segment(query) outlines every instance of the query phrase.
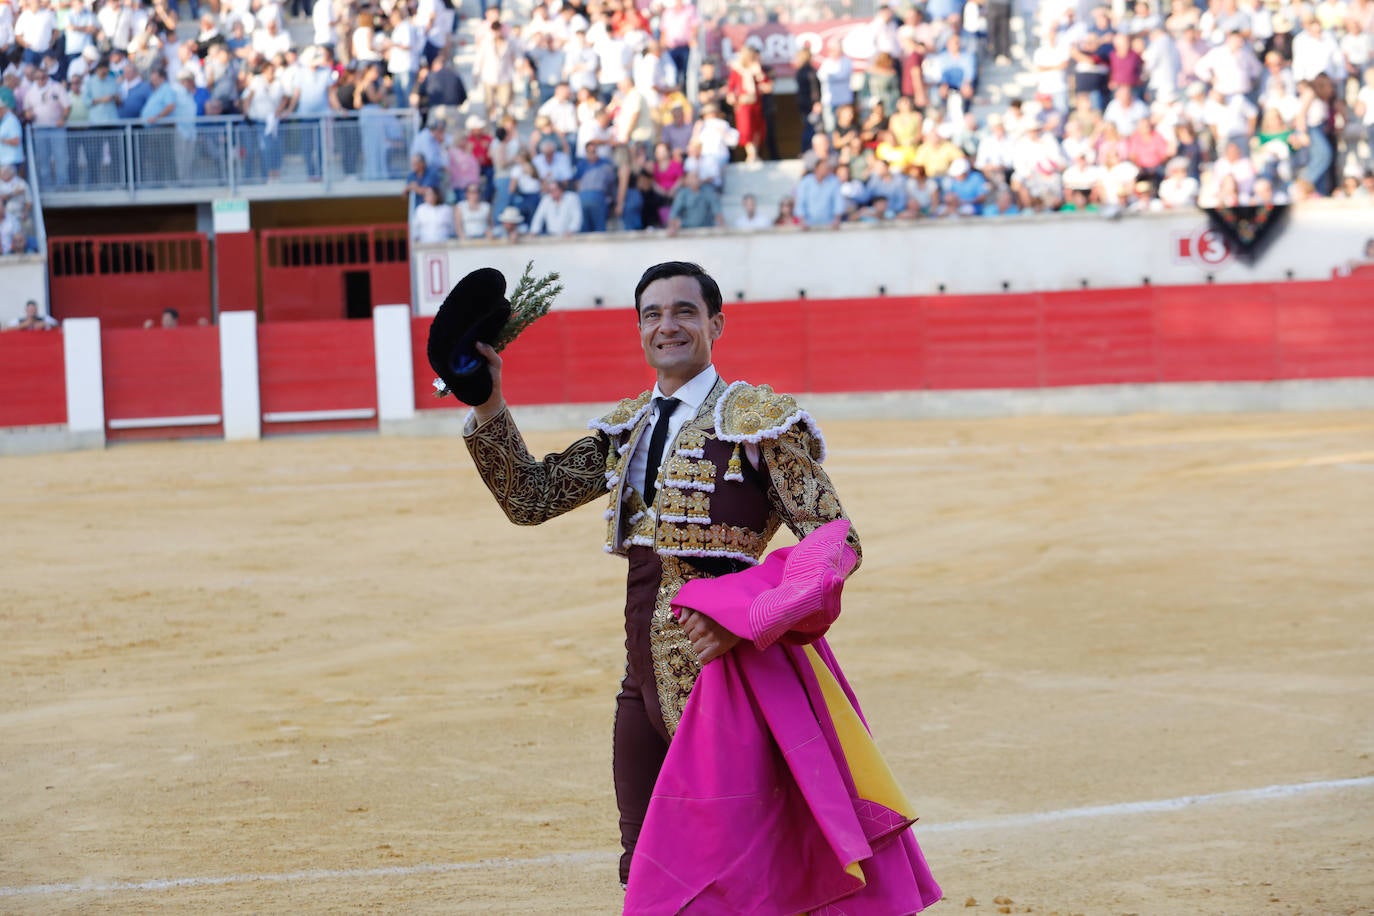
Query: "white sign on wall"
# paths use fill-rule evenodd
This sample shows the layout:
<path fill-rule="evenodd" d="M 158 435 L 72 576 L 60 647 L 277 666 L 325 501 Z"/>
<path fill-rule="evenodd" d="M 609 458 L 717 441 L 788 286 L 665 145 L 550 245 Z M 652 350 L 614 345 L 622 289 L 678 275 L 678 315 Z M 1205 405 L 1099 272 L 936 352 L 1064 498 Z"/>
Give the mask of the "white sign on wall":
<path fill-rule="evenodd" d="M 212 207 L 213 230 L 216 235 L 223 233 L 246 232 L 250 230 L 249 204 L 246 199 L 231 198 L 213 200 Z"/>

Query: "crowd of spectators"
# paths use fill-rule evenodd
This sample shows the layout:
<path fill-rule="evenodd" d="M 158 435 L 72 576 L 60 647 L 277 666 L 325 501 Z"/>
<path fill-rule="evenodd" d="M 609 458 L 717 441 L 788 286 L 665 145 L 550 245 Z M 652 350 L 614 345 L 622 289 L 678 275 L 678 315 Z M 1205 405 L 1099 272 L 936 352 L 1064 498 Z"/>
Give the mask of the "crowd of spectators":
<path fill-rule="evenodd" d="M 1111 212 L 1285 203 L 1315 196 L 1372 197 L 1374 190 L 1370 145 L 1374 138 L 1374 4 L 1366 0 L 1323 0 L 1319 3 L 1212 0 L 1204 8 L 1189 0 L 1174 0 L 1164 9 L 1147 0 L 1113 7 L 1047 0 L 1037 8 L 1040 26 L 1029 61 L 1037 80 L 1033 97 L 1011 101 L 1006 111 L 975 117 L 982 58 L 994 52 L 969 4 L 937 0 L 943 7 L 930 18 L 911 7 L 899 26 L 893 13 L 880 12 L 872 28 L 897 46 L 897 81 L 884 59 L 876 84 L 871 66 L 859 93 L 827 80 L 852 69 L 837 45 L 827 47 L 818 67 L 803 59 L 799 69 L 810 86 L 808 170 L 781 220 L 816 227 L 845 221 L 1094 210 Z"/>
<path fill-rule="evenodd" d="M 795 118 L 802 135 L 804 176 L 791 194 L 761 215 L 757 199 L 741 200 L 736 225 L 816 228 L 854 222 L 1067 211 L 1123 212 L 1280 203 L 1322 196 L 1367 198 L 1374 194 L 1374 0 L 1132 0 L 1111 5 L 1065 0 L 1018 4 L 1028 27 L 1014 38 L 1010 2 L 947 0 L 879 5 L 861 42 L 828 41 L 820 49 L 800 48 L 795 60 L 796 108 L 773 103 L 774 79 L 751 41 L 733 49 L 728 39 L 693 53 L 700 21 L 688 0 L 670 0 L 643 10 L 631 0 L 581 6 L 537 4 L 523 23 L 488 9 L 488 29 L 479 36 L 477 81 L 492 113 L 507 120 L 502 138 L 490 140 L 493 186 L 486 218 L 426 215 L 425 239 L 503 234 L 502 223 L 549 234 L 723 225 L 724 164 L 777 157 L 778 119 Z M 1014 55 L 1033 73 L 1034 91 L 986 116 L 985 64 L 1007 66 Z M 784 22 L 801 9 L 795 4 L 729 14 L 735 19 Z M 563 197 L 553 201 L 549 178 L 582 200 L 581 221 Z M 688 96 L 679 59 L 689 53 L 701 70 Z M 851 47 L 867 48 L 867 58 L 851 57 Z"/>

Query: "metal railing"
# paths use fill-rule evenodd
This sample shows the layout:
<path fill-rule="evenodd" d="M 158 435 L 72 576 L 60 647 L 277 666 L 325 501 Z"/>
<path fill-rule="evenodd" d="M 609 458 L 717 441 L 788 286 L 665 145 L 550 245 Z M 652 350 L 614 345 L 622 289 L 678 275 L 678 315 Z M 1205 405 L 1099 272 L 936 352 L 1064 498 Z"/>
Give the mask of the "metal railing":
<path fill-rule="evenodd" d="M 36 191 L 49 196 L 95 192 L 126 193 L 131 200 L 142 192 L 172 189 L 204 189 L 231 196 L 274 184 L 319 183 L 325 191 L 342 184 L 403 181 L 409 169 L 409 150 L 419 124 L 418 113 L 411 109 L 378 109 L 344 115 L 292 116 L 270 124 L 249 122 L 239 117 L 205 117 L 183 124 L 153 125 L 131 122 L 30 129 L 30 176 Z"/>

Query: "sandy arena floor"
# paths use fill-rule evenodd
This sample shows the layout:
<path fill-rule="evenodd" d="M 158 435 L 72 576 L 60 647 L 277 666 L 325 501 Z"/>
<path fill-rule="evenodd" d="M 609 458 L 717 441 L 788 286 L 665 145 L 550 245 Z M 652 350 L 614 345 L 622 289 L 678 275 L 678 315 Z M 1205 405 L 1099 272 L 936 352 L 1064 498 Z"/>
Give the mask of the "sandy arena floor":
<path fill-rule="evenodd" d="M 0 913 L 617 913 L 609 735 L 621 654 L 622 562 L 602 555 L 599 503 L 536 530 L 507 525 L 477 479 L 460 441 L 357 436 L 226 443 L 155 444 L 3 461 L 0 635 Z M 1374 909 L 1374 414 L 827 423 L 832 474 L 864 540 L 866 559 L 831 638 L 886 752 L 923 816 L 917 831 L 948 897 L 935 913 L 1356 914 Z M 572 434 L 535 434 L 535 450 L 562 447 Z"/>

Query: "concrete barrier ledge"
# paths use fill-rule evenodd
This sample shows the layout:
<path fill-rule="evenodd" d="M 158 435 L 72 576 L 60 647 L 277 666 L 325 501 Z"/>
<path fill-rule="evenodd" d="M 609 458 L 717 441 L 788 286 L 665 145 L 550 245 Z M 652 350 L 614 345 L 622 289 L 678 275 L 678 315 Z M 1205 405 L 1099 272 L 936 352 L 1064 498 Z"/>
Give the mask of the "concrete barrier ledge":
<path fill-rule="evenodd" d="M 0 430 L 0 456 L 12 456 L 42 454 L 46 453 L 104 448 L 106 443 L 103 431 L 72 432 L 64 425 L 46 426 L 14 427 Z"/>
<path fill-rule="evenodd" d="M 1145 413 L 1182 414 L 1357 410 L 1374 409 L 1374 378 L 1264 381 L 1260 382 L 1180 383 L 1149 385 L 1111 385 L 1031 389 L 1005 389 L 796 395 L 804 407 L 820 420 L 979 418 L 1034 416 L 1110 416 Z M 0 456 L 104 448 L 103 432 L 71 432 L 65 425 L 0 429 Z M 524 431 L 584 429 L 588 420 L 610 411 L 611 403 L 516 406 L 512 411 Z M 468 410 L 419 410 L 414 419 L 381 421 L 378 428 L 382 435 L 422 437 L 460 437 Z"/>

